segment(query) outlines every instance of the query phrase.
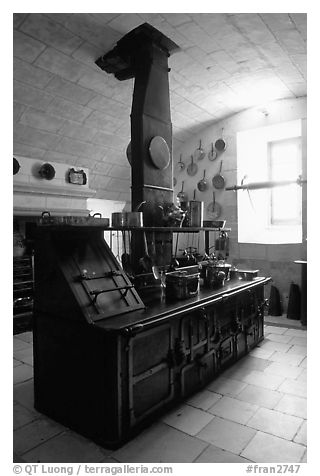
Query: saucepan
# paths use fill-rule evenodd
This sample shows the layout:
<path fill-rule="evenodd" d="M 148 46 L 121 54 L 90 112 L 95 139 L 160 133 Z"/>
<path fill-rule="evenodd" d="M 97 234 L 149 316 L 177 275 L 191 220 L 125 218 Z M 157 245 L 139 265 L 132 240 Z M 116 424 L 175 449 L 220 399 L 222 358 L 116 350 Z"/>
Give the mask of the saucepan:
<path fill-rule="evenodd" d="M 217 174 L 212 178 L 212 182 L 213 186 L 217 189 L 223 189 L 225 186 L 225 180 L 223 176 L 221 175 L 222 165 L 222 160 L 220 164 L 220 169 L 218 174 Z"/>
<path fill-rule="evenodd" d="M 183 191 L 184 189 L 184 181 L 182 181 L 182 186 L 181 190 L 177 195 L 177 196 L 181 202 L 186 201 L 187 197 L 185 192 Z"/>
<path fill-rule="evenodd" d="M 198 171 L 198 167 L 196 163 L 194 163 L 194 159 L 192 154 L 191 157 L 191 162 L 188 166 L 187 168 L 187 172 L 189 176 L 193 176 L 196 175 L 197 171 Z"/>
<path fill-rule="evenodd" d="M 112 213 L 112 226 L 116 228 L 117 227 L 124 227 L 128 226 L 133 227 L 142 227 L 143 225 L 143 213 L 141 212 L 135 211 L 133 212 L 116 212 Z"/>
<path fill-rule="evenodd" d="M 203 179 L 200 180 L 197 185 L 199 191 L 203 192 L 207 189 L 208 185 L 206 179 L 205 180 L 205 175 L 206 171 L 204 169 Z"/>
<path fill-rule="evenodd" d="M 194 158 L 197 160 L 201 160 L 205 157 L 205 153 L 204 148 L 203 150 L 201 143 L 201 139 L 200 142 L 199 146 L 194 152 Z"/>
<path fill-rule="evenodd" d="M 216 219 L 220 217 L 221 213 L 221 205 L 217 202 L 216 201 L 215 196 L 215 192 L 213 192 L 213 201 L 208 205 L 207 210 L 207 211 L 213 219 Z"/>

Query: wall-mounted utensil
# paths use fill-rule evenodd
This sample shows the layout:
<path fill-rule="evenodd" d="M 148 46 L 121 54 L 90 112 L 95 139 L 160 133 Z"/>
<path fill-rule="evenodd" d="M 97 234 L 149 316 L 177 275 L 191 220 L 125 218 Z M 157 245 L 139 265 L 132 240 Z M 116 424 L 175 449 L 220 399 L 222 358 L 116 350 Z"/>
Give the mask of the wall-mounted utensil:
<path fill-rule="evenodd" d="M 177 180 L 174 176 L 173 178 L 173 186 L 175 187 L 177 183 Z"/>
<path fill-rule="evenodd" d="M 208 157 L 210 161 L 214 161 L 217 157 L 217 152 L 214 147 L 214 146 L 213 142 L 211 145 L 211 149 L 208 154 Z"/>
<path fill-rule="evenodd" d="M 217 189 L 223 189 L 225 186 L 225 180 L 223 176 L 221 175 L 222 165 L 222 161 L 221 159 L 220 165 L 220 169 L 218 174 L 214 175 L 213 179 L 212 177 L 212 182 L 213 186 Z"/>
<path fill-rule="evenodd" d="M 200 180 L 197 185 L 199 191 L 203 192 L 207 189 L 208 185 L 206 180 L 205 177 L 205 171 L 206 173 L 205 169 L 204 172 L 203 179 Z"/>
<path fill-rule="evenodd" d="M 55 171 L 54 167 L 50 164 L 49 163 L 45 163 L 40 167 L 39 172 L 40 177 L 41 177 L 47 180 L 52 180 L 55 176 Z"/>
<path fill-rule="evenodd" d="M 191 227 L 202 227 L 203 223 L 203 202 L 201 201 L 196 200 L 196 190 L 195 188 L 193 196 L 193 200 L 189 200 L 189 207 L 188 211 L 189 225 Z"/>
<path fill-rule="evenodd" d="M 226 147 L 226 143 L 224 139 L 222 138 L 223 136 L 223 130 L 222 128 L 221 138 L 217 139 L 215 143 L 215 148 L 218 152 L 222 153 L 221 152 L 225 151 Z"/>
<path fill-rule="evenodd" d="M 198 168 L 197 164 L 194 163 L 194 159 L 192 154 L 191 157 L 191 162 L 188 166 L 187 168 L 187 172 L 189 176 L 193 176 L 197 174 Z"/>
<path fill-rule="evenodd" d="M 205 152 L 203 148 L 202 149 L 201 139 L 200 142 L 199 146 L 194 152 L 194 158 L 197 160 L 202 160 L 205 156 Z"/>
<path fill-rule="evenodd" d="M 177 196 L 180 200 L 181 202 L 186 201 L 187 197 L 185 192 L 184 191 L 184 181 L 182 181 L 182 186 L 181 190 L 177 195 Z"/>
<path fill-rule="evenodd" d="M 160 170 L 164 170 L 169 166 L 170 162 L 170 150 L 168 145 L 166 141 L 163 137 L 159 136 L 155 136 L 150 140 L 149 150 L 149 154 L 152 162 L 155 167 Z"/>
<path fill-rule="evenodd" d="M 207 211 L 210 216 L 210 218 L 215 219 L 219 218 L 221 214 L 222 210 L 221 205 L 217 202 L 216 201 L 215 196 L 215 192 L 213 192 L 213 201 L 210 203 L 209 204 L 207 208 Z"/>
<path fill-rule="evenodd" d="M 18 161 L 14 156 L 13 158 L 13 175 L 17 174 L 18 173 L 20 169 L 20 165 Z"/>
<path fill-rule="evenodd" d="M 126 149 L 126 154 L 129 164 L 132 165 L 132 154 L 131 141 L 130 141 Z"/>
<path fill-rule="evenodd" d="M 182 154 L 180 154 L 180 158 L 177 164 L 178 169 L 181 171 L 183 171 L 185 168 L 185 164 L 182 160 Z"/>

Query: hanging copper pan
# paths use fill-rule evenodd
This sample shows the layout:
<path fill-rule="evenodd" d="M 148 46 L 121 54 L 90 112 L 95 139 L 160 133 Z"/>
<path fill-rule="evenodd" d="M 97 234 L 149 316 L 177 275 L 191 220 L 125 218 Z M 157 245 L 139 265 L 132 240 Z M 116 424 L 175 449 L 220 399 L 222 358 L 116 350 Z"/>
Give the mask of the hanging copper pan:
<path fill-rule="evenodd" d="M 193 176 L 197 174 L 198 168 L 197 164 L 194 163 L 194 159 L 192 154 L 191 157 L 191 162 L 188 166 L 187 168 L 187 172 L 189 176 Z"/>
<path fill-rule="evenodd" d="M 209 204 L 207 208 L 207 211 L 210 216 L 210 218 L 215 219 L 219 218 L 221 214 L 222 210 L 221 205 L 217 202 L 216 201 L 215 196 L 215 192 L 213 192 L 213 201 L 210 203 Z"/>
<path fill-rule="evenodd" d="M 200 180 L 197 185 L 199 191 L 203 192 L 207 189 L 208 185 L 208 184 L 205 178 L 205 171 L 206 173 L 205 169 L 204 172 L 203 179 Z"/>
<path fill-rule="evenodd" d="M 182 154 L 180 154 L 180 158 L 177 164 L 178 170 L 183 171 L 185 168 L 185 164 L 182 160 Z"/>
<path fill-rule="evenodd" d="M 194 155 L 195 160 L 202 160 L 205 156 L 205 152 L 203 148 L 202 149 L 201 139 L 200 142 L 199 147 L 195 150 L 193 155 Z"/>
<path fill-rule="evenodd" d="M 208 154 L 208 157 L 210 161 L 214 161 L 217 157 L 218 154 L 217 153 L 216 148 L 215 150 L 214 145 L 212 142 L 211 147 L 211 149 Z"/>
<path fill-rule="evenodd" d="M 225 180 L 223 176 L 221 175 L 222 165 L 222 160 L 221 160 L 219 173 L 215 175 L 212 179 L 212 183 L 215 188 L 218 189 L 223 189 L 225 186 Z"/>

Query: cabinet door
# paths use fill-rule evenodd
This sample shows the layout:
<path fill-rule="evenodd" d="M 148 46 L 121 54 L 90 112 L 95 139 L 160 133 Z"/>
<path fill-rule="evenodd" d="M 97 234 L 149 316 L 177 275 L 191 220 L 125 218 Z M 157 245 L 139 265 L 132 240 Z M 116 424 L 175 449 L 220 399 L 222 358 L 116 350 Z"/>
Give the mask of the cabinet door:
<path fill-rule="evenodd" d="M 219 362 L 218 360 L 219 368 L 220 369 L 222 369 L 226 367 L 232 363 L 235 359 L 236 355 L 235 353 L 235 349 L 234 340 L 232 336 L 230 336 L 221 341 L 221 342 L 219 346 L 218 354 Z"/>
<path fill-rule="evenodd" d="M 184 366 L 181 370 L 180 376 L 181 388 L 181 396 L 186 397 L 199 389 L 211 381 L 214 377 L 217 371 L 216 366 L 216 355 L 214 349 L 209 352 L 205 353 L 199 353 L 195 355 L 194 360 L 190 363 Z"/>
<path fill-rule="evenodd" d="M 173 370 L 172 366 L 173 344 L 173 333 L 170 324 L 156 327 L 133 337 L 129 340 L 128 360 L 129 398 L 130 422 L 131 426 L 148 416 L 152 412 L 164 405 L 173 398 Z"/>

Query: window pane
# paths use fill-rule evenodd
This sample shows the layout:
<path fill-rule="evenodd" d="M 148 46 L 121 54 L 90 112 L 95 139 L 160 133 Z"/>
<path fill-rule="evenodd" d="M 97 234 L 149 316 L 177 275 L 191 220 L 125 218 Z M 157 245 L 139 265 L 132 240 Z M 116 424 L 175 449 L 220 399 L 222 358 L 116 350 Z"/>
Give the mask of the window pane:
<path fill-rule="evenodd" d="M 296 180 L 301 172 L 300 138 L 293 138 L 269 143 L 269 178 L 273 181 Z M 277 225 L 283 224 L 285 225 L 299 223 L 301 219 L 301 190 L 299 186 L 295 185 L 285 186 L 272 189 L 270 195 L 271 199 L 270 208 L 271 206 L 270 224 Z"/>

